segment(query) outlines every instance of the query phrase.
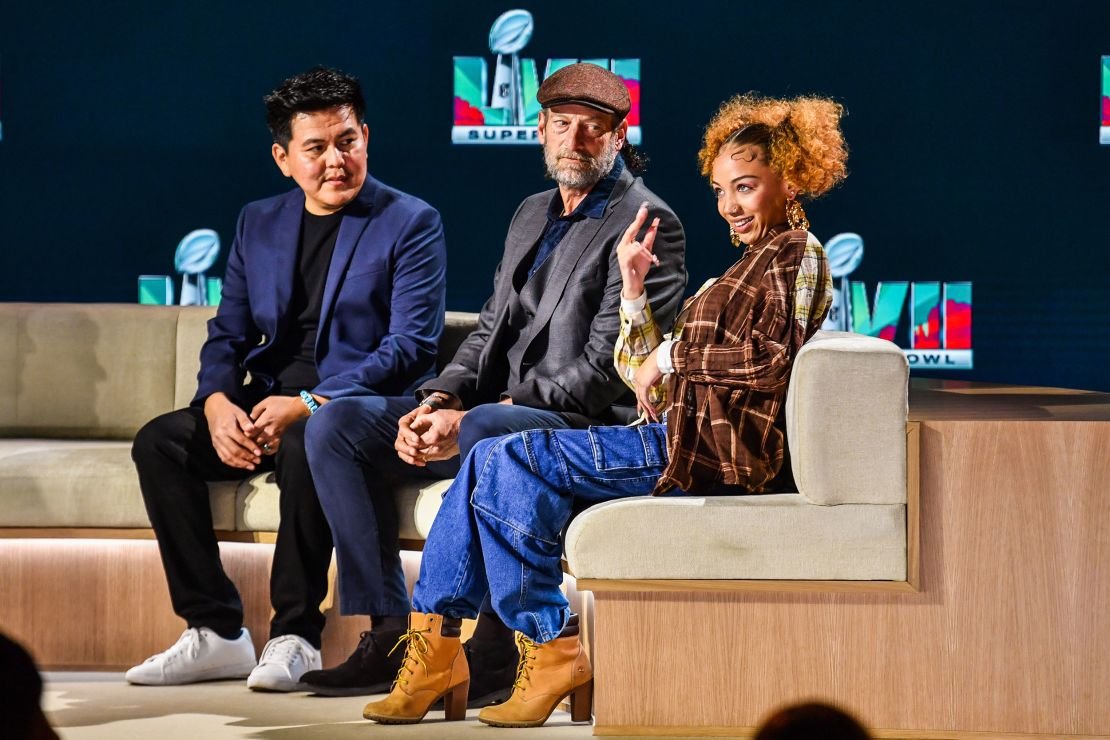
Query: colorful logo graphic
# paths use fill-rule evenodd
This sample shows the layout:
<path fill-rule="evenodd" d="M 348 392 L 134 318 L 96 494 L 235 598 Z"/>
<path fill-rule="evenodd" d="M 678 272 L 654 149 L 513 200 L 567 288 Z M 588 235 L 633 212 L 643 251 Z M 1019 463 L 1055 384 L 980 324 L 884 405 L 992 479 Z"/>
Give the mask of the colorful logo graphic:
<path fill-rule="evenodd" d="M 1101 104 L 1101 114 L 1100 143 L 1106 145 L 1110 145 L 1110 55 L 1101 57 L 1102 77 Z"/>
<path fill-rule="evenodd" d="M 876 285 L 873 300 L 869 301 L 865 283 L 847 280 L 847 276 L 859 266 L 863 256 L 863 238 L 856 233 L 843 233 L 830 238 L 825 246 L 834 283 L 833 305 L 823 325 L 825 329 L 850 331 L 893 341 L 902 348 L 912 369 L 973 369 L 971 336 L 972 308 L 972 282 L 881 282 Z M 902 342 L 896 334 L 909 295 L 909 332 Z"/>
<path fill-rule="evenodd" d="M 536 128 L 541 107 L 536 100 L 536 94 L 543 79 L 561 68 L 582 61 L 602 66 L 622 78 L 629 90 L 632 104 L 627 120 L 629 124 L 628 141 L 635 146 L 641 142 L 640 112 L 640 59 L 553 58 L 546 61 L 541 79 L 536 60 L 517 56 L 531 39 L 534 28 L 533 16 L 526 10 L 517 9 L 505 12 L 494 21 L 489 38 L 490 52 L 496 56 L 493 82 L 489 85 L 487 60 L 481 56 L 454 56 L 454 110 L 452 140 L 454 144 L 526 144 L 539 143 Z"/>
<path fill-rule="evenodd" d="M 221 297 L 222 281 L 219 277 L 208 277 L 206 273 L 216 263 L 220 250 L 220 241 L 217 232 L 211 229 L 197 229 L 186 235 L 176 248 L 174 262 L 176 271 L 182 275 L 180 305 L 218 305 Z M 173 282 L 169 276 L 155 275 L 140 275 L 139 280 L 139 304 L 174 305 Z"/>

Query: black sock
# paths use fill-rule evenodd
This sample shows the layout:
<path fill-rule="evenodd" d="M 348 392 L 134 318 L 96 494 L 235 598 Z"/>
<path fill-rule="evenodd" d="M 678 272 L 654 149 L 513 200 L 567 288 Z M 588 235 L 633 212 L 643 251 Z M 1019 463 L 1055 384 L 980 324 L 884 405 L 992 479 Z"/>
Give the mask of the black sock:
<path fill-rule="evenodd" d="M 371 622 L 372 626 L 371 630 L 374 634 L 385 632 L 401 632 L 405 630 L 407 626 L 407 616 L 384 615 L 382 616 L 371 616 Z"/>
<path fill-rule="evenodd" d="M 517 649 L 513 630 L 506 626 L 496 614 L 491 612 L 481 612 L 472 639 L 482 644 L 484 650 L 491 650 L 498 653 L 511 651 L 515 653 Z"/>
<path fill-rule="evenodd" d="M 221 638 L 227 640 L 237 640 L 242 633 L 242 628 L 240 627 L 232 629 L 226 628 L 219 628 L 211 627 L 209 628 Z"/>

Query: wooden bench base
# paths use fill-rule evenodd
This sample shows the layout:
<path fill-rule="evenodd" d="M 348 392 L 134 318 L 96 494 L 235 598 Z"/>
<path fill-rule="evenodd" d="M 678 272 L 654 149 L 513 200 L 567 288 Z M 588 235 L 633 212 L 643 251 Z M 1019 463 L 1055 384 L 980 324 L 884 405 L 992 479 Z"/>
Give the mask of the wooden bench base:
<path fill-rule="evenodd" d="M 151 539 L 124 539 L 54 538 L 14 539 L 9 536 L 0 540 L 0 630 L 27 646 L 44 670 L 123 670 L 172 644 L 184 628 L 184 622 L 173 613 L 156 543 Z M 269 603 L 269 570 L 273 552 L 273 544 L 220 542 L 221 557 L 229 577 L 235 582 L 244 604 L 245 622 L 259 651 L 267 640 L 271 611 Z M 368 617 L 339 617 L 337 605 L 328 608 L 323 648 L 324 665 L 333 665 L 343 661 L 357 643 L 361 631 L 369 627 Z"/>
<path fill-rule="evenodd" d="M 174 614 L 152 530 L 40 529 L 0 528 L 0 630 L 25 645 L 43 670 L 124 670 L 172 644 L 184 628 L 184 622 Z M 219 532 L 221 558 L 244 603 L 245 621 L 259 653 L 267 640 L 271 610 L 269 603 L 269 572 L 273 554 L 272 533 Z M 322 657 L 325 668 L 345 661 L 359 640 L 360 632 L 370 627 L 368 616 L 339 616 L 334 561 L 329 592 L 323 606 L 327 620 L 323 636 Z M 588 640 L 591 596 L 576 591 L 573 578 L 566 578 L 565 590 L 573 608 L 583 616 L 583 636 Z M 405 542 L 402 558 L 410 591 L 418 575 L 422 542 Z M 475 623 L 464 619 L 463 636 L 468 639 Z"/>
<path fill-rule="evenodd" d="M 882 737 L 927 738 L 1110 737 L 1110 579 L 1110 423 L 1091 421 L 925 421 L 921 430 L 921 567 L 919 591 L 885 592 L 753 591 L 749 590 L 607 591 L 604 583 L 579 584 L 595 588 L 595 735 L 665 734 L 698 735 L 743 734 L 782 704 L 817 698 L 847 707 Z"/>

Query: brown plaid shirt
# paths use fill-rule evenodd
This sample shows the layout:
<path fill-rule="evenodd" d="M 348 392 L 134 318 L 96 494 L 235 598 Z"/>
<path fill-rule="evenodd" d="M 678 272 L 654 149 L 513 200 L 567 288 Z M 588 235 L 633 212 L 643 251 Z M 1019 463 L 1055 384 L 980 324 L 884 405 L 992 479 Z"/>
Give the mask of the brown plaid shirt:
<path fill-rule="evenodd" d="M 823 249 L 814 237 L 803 231 L 787 231 L 783 224 L 746 250 L 742 258 L 713 283 L 688 301 L 678 318 L 670 356 L 675 370 L 666 396 L 674 400 L 667 415 L 669 462 L 656 487 L 657 494 L 676 487 L 692 493 L 730 484 L 758 494 L 777 476 L 783 465 L 785 446 L 784 423 L 781 414 L 793 359 L 804 343 L 819 329 L 832 301 L 832 283 Z M 621 335 L 615 352 L 619 373 L 627 379 L 662 338 L 647 309 L 647 324 L 622 316 Z"/>

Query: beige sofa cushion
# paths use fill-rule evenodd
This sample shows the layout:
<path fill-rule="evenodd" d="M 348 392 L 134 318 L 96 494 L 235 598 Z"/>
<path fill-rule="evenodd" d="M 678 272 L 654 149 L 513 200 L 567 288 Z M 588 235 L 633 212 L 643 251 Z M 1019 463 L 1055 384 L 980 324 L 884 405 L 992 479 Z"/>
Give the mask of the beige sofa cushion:
<path fill-rule="evenodd" d="M 43 527 L 150 528 L 130 453 L 131 442 L 35 439 L 0 439 L 0 527 Z M 234 529 L 235 482 L 209 484 L 214 526 L 218 529 Z"/>
<path fill-rule="evenodd" d="M 11 437 L 55 437 L 111 439 L 129 439 L 149 419 L 172 408 L 175 392 L 177 309 L 172 307 L 97 304 L 4 304 L 0 331 L 9 355 L 1 368 L 4 400 L 0 405 L 0 435 Z"/>
<path fill-rule="evenodd" d="M 621 579 L 735 579 L 906 580 L 905 506 L 895 505 L 851 504 L 824 506 L 811 503 L 798 493 L 755 496 L 701 497 L 635 497 L 597 504 L 575 517 L 565 537 L 566 556 L 571 572 L 578 578 Z"/>
<path fill-rule="evenodd" d="M 29 437 L 0 440 L 0 527 L 48 527 L 149 528 L 149 524 L 130 457 L 131 436 L 154 416 L 188 405 L 196 391 L 200 349 L 207 336 L 207 321 L 216 313 L 215 307 L 165 307 L 99 304 L 30 304 L 0 303 L 0 341 L 10 350 L 0 355 L 0 437 Z M 278 490 L 271 473 L 244 480 L 208 484 L 216 529 L 275 532 L 278 524 Z M 398 491 L 402 538 L 414 540 L 425 538 L 449 481 L 423 481 L 401 486 Z M 477 314 L 447 311 L 438 364 L 442 367 L 477 323 Z"/>
<path fill-rule="evenodd" d="M 858 334 L 821 331 L 806 343 L 795 359 L 786 401 L 786 420 L 792 467 L 798 490 L 810 501 L 821 504 L 860 503 L 887 504 L 906 503 L 906 432 L 909 366 L 902 351 L 891 342 Z"/>

